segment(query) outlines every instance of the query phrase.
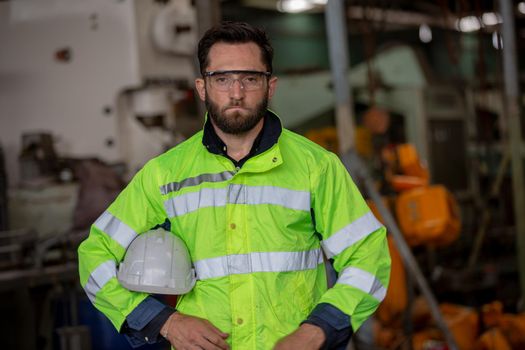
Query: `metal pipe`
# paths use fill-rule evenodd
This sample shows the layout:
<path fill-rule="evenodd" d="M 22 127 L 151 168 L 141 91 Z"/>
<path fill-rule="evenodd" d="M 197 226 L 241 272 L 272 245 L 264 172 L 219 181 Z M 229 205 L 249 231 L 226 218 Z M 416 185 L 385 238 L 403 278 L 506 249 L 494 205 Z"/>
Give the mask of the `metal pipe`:
<path fill-rule="evenodd" d="M 502 20 L 503 54 L 503 67 L 505 94 L 505 104 L 508 116 L 508 135 L 511 158 L 512 181 L 513 189 L 514 213 L 517 238 L 517 264 L 519 272 L 521 295 L 521 309 L 525 308 L 525 215 L 525 192 L 523 168 L 523 159 L 521 153 L 521 146 L 522 142 L 519 97 L 520 96 L 518 79 L 519 75 L 517 60 L 514 17 L 513 2 L 509 0 L 500 0 L 499 3 Z"/>
<path fill-rule="evenodd" d="M 215 25 L 219 24 L 221 19 L 220 4 L 219 0 L 195 0 L 195 6 L 197 18 L 197 29 L 199 40 L 207 30 Z M 204 117 L 206 112 L 206 108 L 203 102 L 199 99 L 195 93 L 196 98 L 195 98 L 197 105 L 197 110 L 199 117 Z M 198 60 L 195 54 L 194 63 L 194 72 L 196 77 L 199 77 L 201 74 Z"/>
<path fill-rule="evenodd" d="M 484 201 L 480 225 L 476 233 L 474 244 L 471 251 L 467 266 L 467 270 L 472 270 L 478 262 L 478 258 L 481 251 L 486 233 L 487 230 L 492 218 L 492 210 L 489 203 L 492 199 L 496 198 L 500 192 L 500 188 L 505 175 L 508 170 L 508 166 L 510 161 L 510 153 L 505 149 L 503 156 L 503 158 L 500 162 L 495 179 L 491 187 L 489 198 Z"/>
<path fill-rule="evenodd" d="M 336 120 L 340 154 L 343 154 L 354 148 L 354 133 L 352 92 L 348 80 L 348 73 L 349 59 L 344 1 L 340 0 L 332 0 L 327 2 L 325 10 L 325 20 L 328 39 L 329 54 L 336 105 Z"/>
<path fill-rule="evenodd" d="M 211 27 L 219 23 L 221 19 L 220 4 L 219 0 L 196 0 L 195 3 L 197 17 L 198 33 L 199 38 Z"/>

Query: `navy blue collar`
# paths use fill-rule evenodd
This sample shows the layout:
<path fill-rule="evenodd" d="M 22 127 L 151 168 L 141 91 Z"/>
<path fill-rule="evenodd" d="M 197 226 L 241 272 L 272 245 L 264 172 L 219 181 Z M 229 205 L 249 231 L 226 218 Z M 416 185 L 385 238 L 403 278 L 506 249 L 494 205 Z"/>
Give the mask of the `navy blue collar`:
<path fill-rule="evenodd" d="M 208 116 L 204 126 L 202 142 L 209 152 L 227 157 L 229 159 L 233 162 L 236 167 L 242 167 L 245 162 L 252 157 L 262 153 L 269 149 L 278 142 L 279 137 L 282 131 L 282 127 L 279 118 L 271 111 L 267 110 L 264 120 L 263 128 L 262 129 L 257 136 L 248 155 L 239 161 L 236 161 L 227 155 L 227 147 L 225 144 L 216 133 Z"/>

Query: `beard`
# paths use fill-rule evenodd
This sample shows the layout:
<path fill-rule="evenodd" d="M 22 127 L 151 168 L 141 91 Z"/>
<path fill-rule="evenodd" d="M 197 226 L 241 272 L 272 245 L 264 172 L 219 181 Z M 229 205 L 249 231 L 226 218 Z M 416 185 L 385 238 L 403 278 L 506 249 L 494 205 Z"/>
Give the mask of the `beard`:
<path fill-rule="evenodd" d="M 238 106 L 242 107 L 242 102 L 233 102 L 221 108 L 214 102 L 209 99 L 207 94 L 205 98 L 205 103 L 210 117 L 216 126 L 223 132 L 227 134 L 238 135 L 243 134 L 254 128 L 264 116 L 266 112 L 268 104 L 268 94 L 267 92 L 261 101 L 253 110 L 253 112 L 247 115 L 237 111 L 228 115 L 225 112 L 228 108 Z"/>

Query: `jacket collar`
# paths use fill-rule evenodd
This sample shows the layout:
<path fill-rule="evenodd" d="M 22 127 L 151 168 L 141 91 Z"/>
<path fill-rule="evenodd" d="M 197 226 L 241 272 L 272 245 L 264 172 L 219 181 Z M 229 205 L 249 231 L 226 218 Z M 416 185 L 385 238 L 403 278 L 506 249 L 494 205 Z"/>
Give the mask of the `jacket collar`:
<path fill-rule="evenodd" d="M 225 144 L 216 133 L 211 122 L 206 114 L 206 120 L 203 131 L 202 143 L 210 153 L 221 155 L 231 160 L 236 167 L 242 167 L 247 160 L 268 150 L 274 146 L 278 142 L 282 129 L 281 123 L 276 114 L 269 110 L 265 114 L 263 127 L 256 138 L 248 155 L 239 161 L 232 160 L 227 154 L 227 148 Z"/>

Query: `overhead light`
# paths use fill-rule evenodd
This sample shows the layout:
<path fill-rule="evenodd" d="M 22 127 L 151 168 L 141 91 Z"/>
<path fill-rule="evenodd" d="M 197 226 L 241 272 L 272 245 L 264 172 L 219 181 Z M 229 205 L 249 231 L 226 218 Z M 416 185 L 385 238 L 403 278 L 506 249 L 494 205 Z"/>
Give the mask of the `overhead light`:
<path fill-rule="evenodd" d="M 486 12 L 488 13 L 483 13 L 482 18 L 483 25 L 490 26 L 496 25 L 502 23 L 502 19 L 500 15 L 498 13 L 490 12 Z"/>
<path fill-rule="evenodd" d="M 481 26 L 478 17 L 474 16 L 468 16 L 460 18 L 456 21 L 456 25 L 457 29 L 463 32 L 471 32 L 479 30 Z"/>
<path fill-rule="evenodd" d="M 492 33 L 492 44 L 495 49 L 500 50 L 503 48 L 503 44 L 501 35 L 497 32 L 496 31 Z"/>
<path fill-rule="evenodd" d="M 283 12 L 293 13 L 297 13 L 305 11 L 312 9 L 315 5 L 310 1 L 306 0 L 279 0 L 277 3 L 277 7 L 278 11 Z"/>
<path fill-rule="evenodd" d="M 310 2 L 316 5 L 326 5 L 328 1 L 329 0 L 310 0 Z"/>
<path fill-rule="evenodd" d="M 422 24 L 419 28 L 419 39 L 424 43 L 428 43 L 432 41 L 432 32 L 430 27 L 426 24 Z"/>
<path fill-rule="evenodd" d="M 525 14 L 525 2 L 522 2 L 518 3 L 518 10 L 521 14 Z"/>

